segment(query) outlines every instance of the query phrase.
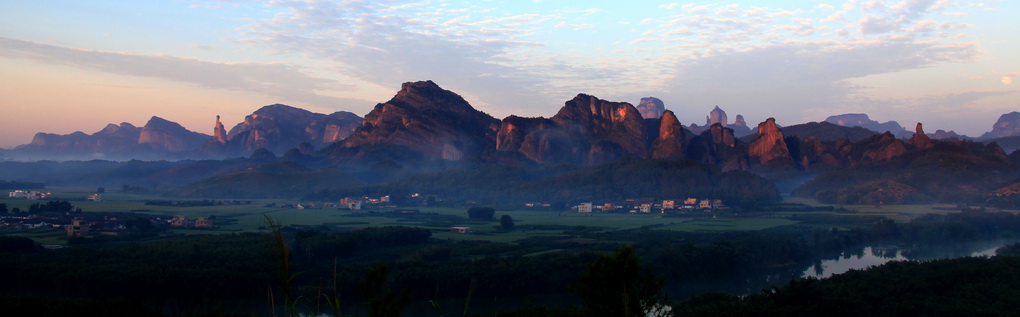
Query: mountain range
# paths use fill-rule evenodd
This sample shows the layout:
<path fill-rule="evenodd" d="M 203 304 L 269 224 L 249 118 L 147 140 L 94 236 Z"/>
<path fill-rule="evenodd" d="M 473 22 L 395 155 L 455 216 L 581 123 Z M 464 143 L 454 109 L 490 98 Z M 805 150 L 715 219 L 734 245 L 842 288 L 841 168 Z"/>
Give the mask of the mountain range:
<path fill-rule="evenodd" d="M 261 147 L 279 156 L 293 149 L 306 153 L 326 147 L 332 148 L 334 159 L 398 155 L 459 160 L 497 151 L 496 158 L 506 160 L 522 159 L 538 163 L 603 163 L 623 156 L 642 157 L 677 157 L 678 153 L 664 147 L 670 141 L 680 146 L 718 124 L 736 138 L 750 139 L 758 132 L 748 127 L 740 114 L 730 123 L 724 110 L 716 106 L 711 110 L 704 125 L 691 124 L 683 127 L 673 113 L 664 118 L 668 111 L 662 101 L 653 97 L 642 98 L 636 107 L 624 102 L 611 102 L 582 94 L 569 101 L 551 118 L 528 118 L 512 116 L 499 120 L 476 110 L 457 94 L 444 90 L 431 81 L 406 83 L 392 100 L 378 105 L 364 119 L 353 113 L 341 111 L 326 115 L 280 104 L 264 106 L 227 131 L 217 115 L 211 136 L 188 130 L 174 122 L 154 116 L 141 129 L 129 123 L 111 124 L 91 135 L 79 132 L 63 135 L 39 132 L 30 143 L 0 153 L 15 160 L 146 159 L 220 158 L 250 155 Z M 788 133 L 802 138 L 813 135 L 823 140 L 843 138 L 856 141 L 875 133 L 887 132 L 904 140 L 914 135 L 895 121 L 882 123 L 872 120 L 865 114 L 844 114 L 827 117 L 822 123 L 809 123 L 783 128 Z M 1001 115 L 990 131 L 975 139 L 940 130 L 928 135 L 935 139 L 970 139 L 998 142 L 1008 153 L 1020 147 L 1020 111 Z M 405 153 L 393 153 L 396 147 L 411 149 Z M 840 129 L 835 126 L 864 128 L 852 131 Z M 721 138 L 721 129 L 714 133 Z"/>
<path fill-rule="evenodd" d="M 104 179 L 168 188 L 180 196 L 204 196 L 232 187 L 231 196 L 256 197 L 271 192 L 299 195 L 325 189 L 385 192 L 418 189 L 408 179 L 425 172 L 430 182 L 444 178 L 451 189 L 466 183 L 475 187 L 459 190 L 485 196 L 486 187 L 494 197 L 517 191 L 524 197 L 539 198 L 535 188 L 560 188 L 560 196 L 574 196 L 566 186 L 583 186 L 585 180 L 600 180 L 607 166 L 650 172 L 656 166 L 681 166 L 718 193 L 731 192 L 719 184 L 755 184 L 747 192 L 756 197 L 774 197 L 766 183 L 775 184 L 779 190 L 837 203 L 868 202 L 894 203 L 951 200 L 957 192 L 967 193 L 970 202 L 1019 178 L 1020 152 L 1014 152 L 1020 136 L 1020 112 L 1004 114 L 978 142 L 945 130 L 928 135 L 919 122 L 911 133 L 895 122 L 877 123 L 864 114 L 848 114 L 830 117 L 823 121 L 780 127 L 772 117 L 750 129 L 739 114 L 733 123 L 718 105 L 707 115 L 705 125 L 685 125 L 655 97 L 643 98 L 637 106 L 581 94 L 566 102 L 551 118 L 510 116 L 500 120 L 473 108 L 464 98 L 429 81 L 404 83 L 392 99 L 376 106 L 363 118 L 349 112 L 322 114 L 280 104 L 263 106 L 228 131 L 217 116 L 210 135 L 189 131 L 175 123 L 154 116 L 141 129 L 128 123 L 112 124 L 91 135 L 80 132 L 64 135 L 38 133 L 30 143 L 5 152 L 11 158 L 116 159 L 179 159 L 162 163 L 136 161 L 95 165 L 105 172 L 78 175 L 80 181 Z M 0 168 L 0 175 L 17 180 L 71 182 L 67 173 L 61 177 L 24 171 L 28 165 L 11 163 Z M 254 179 L 316 179 L 286 191 L 259 189 L 242 185 Z M 598 191 L 604 196 L 611 192 L 629 192 L 625 185 L 643 182 L 633 174 L 620 174 Z M 506 177 L 506 168 L 524 169 L 503 182 L 477 183 L 476 178 Z M 642 163 L 647 160 L 691 162 L 678 165 Z M 932 179 L 931 174 L 955 176 Z M 116 174 L 131 170 L 135 175 Z M 329 181 L 340 177 L 346 182 Z M 662 178 L 660 184 L 673 182 Z"/>

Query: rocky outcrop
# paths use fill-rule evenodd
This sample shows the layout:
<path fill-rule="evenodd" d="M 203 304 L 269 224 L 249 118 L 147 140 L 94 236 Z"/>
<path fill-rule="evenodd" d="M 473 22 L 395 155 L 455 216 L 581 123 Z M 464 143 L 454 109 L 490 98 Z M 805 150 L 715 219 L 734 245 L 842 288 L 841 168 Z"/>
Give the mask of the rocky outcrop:
<path fill-rule="evenodd" d="M 716 123 L 691 140 L 691 144 L 687 148 L 687 154 L 688 158 L 700 161 L 710 165 L 716 166 L 725 171 L 738 170 L 747 170 L 751 167 L 748 161 L 746 144 L 738 142 L 733 133 L 732 129 L 722 127 L 721 123 Z"/>
<path fill-rule="evenodd" d="M 861 155 L 859 156 L 861 161 L 877 161 L 893 159 L 907 153 L 907 148 L 905 143 L 897 138 L 889 132 L 872 137 L 856 144 L 855 148 L 861 148 Z"/>
<path fill-rule="evenodd" d="M 607 101 L 585 94 L 579 94 L 573 99 L 567 102 L 551 120 L 575 134 L 585 136 L 584 144 L 578 144 L 582 149 L 587 146 L 588 150 L 583 160 L 585 164 L 593 165 L 608 162 L 625 156 L 629 156 L 641 158 L 645 157 L 647 152 L 645 128 L 643 124 L 643 119 L 634 107 L 628 103 Z"/>
<path fill-rule="evenodd" d="M 660 99 L 653 97 L 647 97 L 641 99 L 639 103 L 636 107 L 639 112 L 643 118 L 648 119 L 659 119 L 664 113 L 666 111 L 663 103 Z"/>
<path fill-rule="evenodd" d="M 758 133 L 754 140 L 749 143 L 749 149 L 748 154 L 751 165 L 764 165 L 773 162 L 792 166 L 793 161 L 789 150 L 784 138 L 783 133 L 776 124 L 774 118 L 770 118 L 758 125 Z"/>
<path fill-rule="evenodd" d="M 852 114 L 854 113 L 831 116 L 825 119 L 826 122 L 848 127 L 862 127 L 879 133 L 890 132 L 897 137 L 905 138 L 910 136 L 912 134 L 895 121 L 889 121 L 884 123 L 880 123 L 869 118 L 867 114 L 860 113 Z"/>
<path fill-rule="evenodd" d="M 502 120 L 496 139 L 496 151 L 501 152 L 517 152 L 529 160 L 538 163 L 572 163 L 574 160 L 572 151 L 574 143 L 566 130 L 561 128 L 552 120 L 545 118 L 526 118 L 515 116 L 511 116 Z"/>
<path fill-rule="evenodd" d="M 736 115 L 734 123 L 731 125 L 736 126 L 748 127 L 743 116 L 739 114 L 737 115 Z"/>
<path fill-rule="evenodd" d="M 441 88 L 432 81 L 405 82 L 398 93 L 386 103 L 380 103 L 366 116 L 362 125 L 355 130 L 353 134 L 344 141 L 340 151 L 332 155 L 336 160 L 345 157 L 373 157 L 379 148 L 385 147 L 390 151 L 397 151 L 411 156 L 430 159 L 460 160 L 477 157 L 484 152 L 495 149 L 496 134 L 500 126 L 500 121 L 475 109 L 459 95 Z"/>
<path fill-rule="evenodd" d="M 322 139 L 322 143 L 331 143 L 341 141 L 350 136 L 360 126 L 363 121 L 361 117 L 353 113 L 344 111 L 338 111 L 329 115 L 324 124 Z"/>
<path fill-rule="evenodd" d="M 172 122 L 153 115 L 141 130 L 137 143 L 146 146 L 151 149 L 172 152 L 176 152 L 192 150 L 199 148 L 210 136 L 188 130 L 176 122 Z"/>
<path fill-rule="evenodd" d="M 275 104 L 260 108 L 252 114 L 245 117 L 244 121 L 233 127 L 226 135 L 227 143 L 225 147 L 227 152 L 241 154 L 251 153 L 260 148 L 265 148 L 275 153 L 283 153 L 303 142 L 308 142 L 315 146 L 325 145 L 346 137 L 353 128 L 360 125 L 360 118 L 348 112 L 339 112 L 329 115 L 315 113 L 302 109 L 280 104 Z"/>
<path fill-rule="evenodd" d="M 798 165 L 803 169 L 809 171 L 820 171 L 829 170 L 846 167 L 850 164 L 851 159 L 849 157 L 852 147 L 852 143 L 845 139 L 826 141 L 813 137 L 809 137 L 799 138 L 794 136 L 787 139 L 793 142 L 791 148 L 796 150 L 796 153 L 791 153 L 791 156 L 796 159 Z M 788 145 L 792 143 L 788 140 Z"/>
<path fill-rule="evenodd" d="M 706 119 L 706 126 L 710 126 L 717 123 L 724 127 L 728 127 L 728 122 L 726 113 L 722 109 L 717 106 L 715 106 Z"/>
<path fill-rule="evenodd" d="M 220 144 L 224 144 L 228 142 L 226 131 L 224 125 L 221 123 L 219 114 L 218 116 L 217 114 L 214 129 L 212 141 Z"/>
<path fill-rule="evenodd" d="M 926 149 L 934 146 L 934 142 L 930 139 L 928 135 L 924 133 L 922 123 L 917 123 L 915 130 L 915 133 L 907 143 L 912 146 L 916 149 Z"/>
<path fill-rule="evenodd" d="M 654 159 L 682 159 L 686 158 L 685 152 L 686 142 L 686 135 L 685 130 L 673 112 L 666 110 L 660 120 L 658 135 L 651 147 L 651 157 Z"/>
<path fill-rule="evenodd" d="M 992 139 L 1020 135 L 1020 112 L 1016 112 L 1012 112 L 1001 115 L 993 125 L 992 130 L 984 134 L 978 139 Z"/>
<path fill-rule="evenodd" d="M 734 135 L 739 138 L 747 136 L 753 134 L 753 132 L 747 125 L 745 121 L 743 116 L 738 114 L 735 118 L 735 121 L 731 124 L 726 127 L 730 128 L 734 130 Z"/>
<path fill-rule="evenodd" d="M 512 116 L 503 120 L 496 139 L 498 151 L 505 154 L 516 152 L 536 163 L 560 163 L 590 165 L 602 164 L 624 157 L 644 158 L 648 156 L 648 148 L 649 138 L 645 121 L 635 107 L 627 103 L 605 101 L 586 94 L 580 94 L 571 100 L 566 102 L 556 115 L 549 119 L 541 118 L 524 118 Z"/>

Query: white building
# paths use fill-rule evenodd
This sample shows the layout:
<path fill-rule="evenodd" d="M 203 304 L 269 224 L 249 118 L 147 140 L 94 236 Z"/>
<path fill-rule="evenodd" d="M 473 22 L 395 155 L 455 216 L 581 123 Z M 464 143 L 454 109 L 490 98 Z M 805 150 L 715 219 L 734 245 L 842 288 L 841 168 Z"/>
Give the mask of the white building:
<path fill-rule="evenodd" d="M 581 204 L 577 206 L 577 211 L 580 213 L 591 213 L 593 210 L 593 204 L 589 202 L 587 203 L 581 203 Z"/>
<path fill-rule="evenodd" d="M 639 206 L 639 212 L 642 213 L 650 213 L 651 211 L 652 204 L 650 203 L 644 203 Z"/>
<path fill-rule="evenodd" d="M 44 199 L 49 198 L 52 194 L 48 192 L 30 191 L 20 190 L 16 190 L 9 193 L 9 198 L 20 199 L 26 199 L 33 200 Z"/>

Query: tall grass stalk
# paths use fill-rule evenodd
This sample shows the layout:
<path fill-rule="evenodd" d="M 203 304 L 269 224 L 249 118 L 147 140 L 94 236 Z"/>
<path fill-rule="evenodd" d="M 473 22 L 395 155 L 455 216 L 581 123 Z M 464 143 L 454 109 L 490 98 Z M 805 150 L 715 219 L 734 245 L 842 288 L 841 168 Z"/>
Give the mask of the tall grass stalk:
<path fill-rule="evenodd" d="M 291 276 L 289 259 L 290 249 L 282 234 L 280 223 L 267 215 L 263 215 L 270 229 L 274 240 L 275 254 L 277 265 L 277 275 L 282 288 L 284 299 L 283 308 L 288 316 L 293 316 L 297 315 L 295 310 L 296 306 L 296 300 L 291 300 L 291 281 L 295 276 Z M 273 316 L 275 316 L 275 301 L 272 297 L 272 291 L 270 287 L 271 304 L 273 311 Z"/>

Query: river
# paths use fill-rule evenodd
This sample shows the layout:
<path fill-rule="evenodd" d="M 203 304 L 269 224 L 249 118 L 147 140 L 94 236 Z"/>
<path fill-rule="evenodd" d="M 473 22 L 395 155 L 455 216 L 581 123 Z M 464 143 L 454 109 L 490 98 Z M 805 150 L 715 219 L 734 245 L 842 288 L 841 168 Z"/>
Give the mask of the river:
<path fill-rule="evenodd" d="M 856 252 L 845 252 L 835 259 L 826 259 L 817 262 L 803 271 L 801 277 L 825 278 L 852 270 L 860 270 L 879 265 L 892 261 L 920 261 L 955 258 L 970 256 L 994 256 L 997 249 L 1008 244 L 1017 242 L 1013 240 L 994 240 L 977 242 L 941 245 L 936 245 L 905 247 L 901 247 L 893 245 L 884 245 L 866 246 Z"/>

